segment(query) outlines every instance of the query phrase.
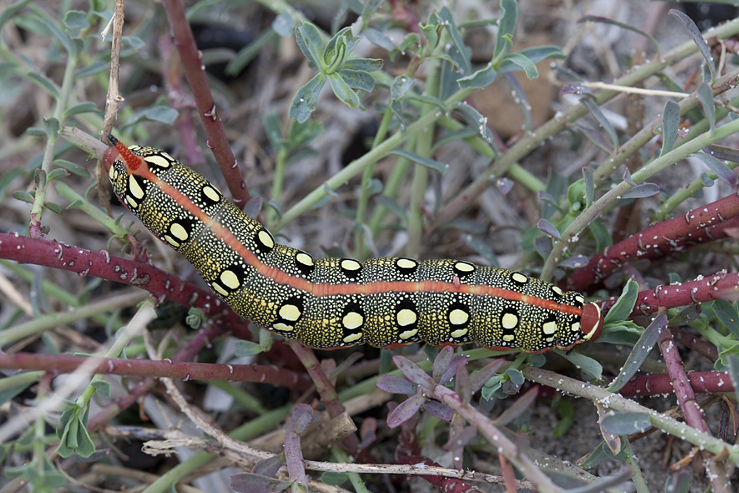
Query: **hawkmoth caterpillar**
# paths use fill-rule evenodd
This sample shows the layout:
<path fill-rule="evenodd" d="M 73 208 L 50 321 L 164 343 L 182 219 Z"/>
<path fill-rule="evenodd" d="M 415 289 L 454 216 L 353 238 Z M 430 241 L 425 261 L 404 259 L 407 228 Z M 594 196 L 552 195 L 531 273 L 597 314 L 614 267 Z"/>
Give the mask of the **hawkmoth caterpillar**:
<path fill-rule="evenodd" d="M 182 254 L 193 264 L 210 288 L 239 315 L 286 338 L 294 338 L 313 348 L 332 349 L 365 343 L 379 347 L 394 347 L 421 341 L 438 346 L 475 342 L 495 350 L 517 348 L 527 352 L 540 352 L 554 347 L 566 349 L 598 338 L 603 324 L 600 308 L 594 303 L 587 303 L 579 293 L 563 291 L 554 285 L 511 270 L 477 265 L 463 260 L 416 260 L 408 258 L 373 258 L 363 262 L 349 258 L 314 258 L 307 252 L 278 244 L 269 231 L 226 199 L 213 184 L 163 151 L 150 147 L 126 146 L 110 136 L 114 146 L 105 152 L 104 162 L 116 195 L 158 238 Z"/>

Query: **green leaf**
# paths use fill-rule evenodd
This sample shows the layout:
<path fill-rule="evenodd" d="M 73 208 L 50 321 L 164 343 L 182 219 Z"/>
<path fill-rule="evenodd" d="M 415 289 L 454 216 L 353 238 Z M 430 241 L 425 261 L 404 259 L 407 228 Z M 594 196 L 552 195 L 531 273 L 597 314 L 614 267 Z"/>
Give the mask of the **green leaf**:
<path fill-rule="evenodd" d="M 154 121 L 170 125 L 174 123 L 179 115 L 178 111 L 168 106 L 162 105 L 152 106 L 139 112 L 122 125 L 122 127 L 126 127 L 131 126 L 142 121 Z"/>
<path fill-rule="evenodd" d="M 129 48 L 134 51 L 138 51 L 146 46 L 144 40 L 137 36 L 122 36 L 121 41 L 122 46 Z"/>
<path fill-rule="evenodd" d="M 263 127 L 266 135 L 271 145 L 276 149 L 286 144 L 286 140 L 282 136 L 281 124 L 278 116 L 274 113 L 269 113 L 264 116 L 263 121 Z"/>
<path fill-rule="evenodd" d="M 734 385 L 736 398 L 739 400 L 739 356 L 732 354 L 731 355 L 727 355 L 729 374 L 732 381 Z"/>
<path fill-rule="evenodd" d="M 630 25 L 607 18 L 593 15 L 586 15 L 578 19 L 577 23 L 590 22 L 594 22 L 614 25 L 626 30 L 634 32 L 648 39 L 653 45 L 655 49 L 657 59 L 661 58 L 660 49 L 658 42 L 653 36 Z"/>
<path fill-rule="evenodd" d="M 71 116 L 78 114 L 98 111 L 96 104 L 91 102 L 82 102 L 84 103 L 79 103 L 68 108 L 63 112 L 62 121 L 64 121 Z"/>
<path fill-rule="evenodd" d="M 234 349 L 234 353 L 236 357 L 254 356 L 263 352 L 263 348 L 259 344 L 249 341 L 244 340 L 240 340 L 236 342 Z"/>
<path fill-rule="evenodd" d="M 72 174 L 86 179 L 90 177 L 90 174 L 87 169 L 72 162 L 66 160 L 60 159 L 55 159 L 52 164 L 67 171 Z"/>
<path fill-rule="evenodd" d="M 518 10 L 517 2 L 514 0 L 501 0 L 500 5 L 503 14 L 499 21 L 496 42 L 494 50 L 493 59 L 494 65 L 507 56 L 512 46 L 512 40 L 517 22 Z"/>
<path fill-rule="evenodd" d="M 603 370 L 602 365 L 597 361 L 576 351 L 563 351 L 556 348 L 554 351 L 587 374 L 593 378 L 598 380 L 601 379 Z"/>
<path fill-rule="evenodd" d="M 69 176 L 69 174 L 66 170 L 57 168 L 50 171 L 47 177 L 47 181 L 52 181 L 65 177 Z"/>
<path fill-rule="evenodd" d="M 621 295 L 613 306 L 606 315 L 604 320 L 604 324 L 617 323 L 628 318 L 632 312 L 637 300 L 638 292 L 638 284 L 631 279 L 629 279 L 623 289 Z"/>
<path fill-rule="evenodd" d="M 373 77 L 368 73 L 364 71 L 359 71 L 343 69 L 339 72 L 339 75 L 349 87 L 355 90 L 361 90 L 369 93 L 374 89 L 375 81 Z"/>
<path fill-rule="evenodd" d="M 436 171 L 444 175 L 448 171 L 449 165 L 419 155 L 410 151 L 402 149 L 396 149 L 388 153 L 397 155 Z"/>
<path fill-rule="evenodd" d="M 79 80 L 84 78 L 107 70 L 110 66 L 110 61 L 102 61 L 98 60 L 91 63 L 83 67 L 76 72 L 75 71 L 74 77 L 75 81 Z"/>
<path fill-rule="evenodd" d="M 276 17 L 273 22 L 271 27 L 279 36 L 284 37 L 288 37 L 292 35 L 296 24 L 296 20 L 291 14 L 290 9 L 286 9 Z"/>
<path fill-rule="evenodd" d="M 610 138 L 614 150 L 619 146 L 618 137 L 615 130 L 600 109 L 595 101 L 589 97 L 584 97 L 579 100 L 580 102 L 585 105 L 601 127 L 606 131 Z"/>
<path fill-rule="evenodd" d="M 735 188 L 739 185 L 739 178 L 735 172 L 722 161 L 711 155 L 703 152 L 698 152 L 692 155 L 698 158 L 720 179 L 727 183 L 730 187 Z"/>
<path fill-rule="evenodd" d="M 380 70 L 383 66 L 383 60 L 381 59 L 359 58 L 347 60 L 341 68 L 350 70 L 359 71 L 370 72 Z"/>
<path fill-rule="evenodd" d="M 331 471 L 322 473 L 320 478 L 321 482 L 325 483 L 332 486 L 338 486 L 348 481 L 349 477 L 347 473 L 334 472 Z"/>
<path fill-rule="evenodd" d="M 623 367 L 617 376 L 609 386 L 607 390 L 611 392 L 618 392 L 637 372 L 655 345 L 661 332 L 667 327 L 667 316 L 664 314 L 660 314 L 653 320 L 641 336 L 630 353 Z"/>
<path fill-rule="evenodd" d="M 2 12 L 0 12 L 0 32 L 5 24 L 17 14 L 20 9 L 32 0 L 18 0 L 13 4 L 4 8 Z"/>
<path fill-rule="evenodd" d="M 715 79 L 716 71 L 712 55 L 709 48 L 696 25 L 691 18 L 679 10 L 673 9 L 668 12 L 682 21 L 691 37 L 692 37 L 697 46 L 699 51 L 704 59 L 711 75 L 711 84 Z"/>
<path fill-rule="evenodd" d="M 17 191 L 12 194 L 12 195 L 14 199 L 24 202 L 32 204 L 34 200 L 33 195 L 27 192 L 23 191 Z"/>
<path fill-rule="evenodd" d="M 712 304 L 713 309 L 721 323 L 727 327 L 733 335 L 739 338 L 739 315 L 735 306 L 731 303 L 725 300 L 715 300 Z"/>
<path fill-rule="evenodd" d="M 459 111 L 464 118 L 473 128 L 477 129 L 479 135 L 487 141 L 492 144 L 493 140 L 492 133 L 488 127 L 487 122 L 487 117 L 485 117 L 476 109 L 465 102 L 460 102 L 453 105 L 452 109 Z"/>
<path fill-rule="evenodd" d="M 711 136 L 714 132 L 716 120 L 715 107 L 712 91 L 709 85 L 704 82 L 699 87 L 697 93 L 705 116 L 709 124 Z"/>
<path fill-rule="evenodd" d="M 407 92 L 413 85 L 417 79 L 403 75 L 397 77 L 394 79 L 390 89 L 392 99 L 397 101 L 403 98 Z"/>
<path fill-rule="evenodd" d="M 360 101 L 359 97 L 352 89 L 350 85 L 345 82 L 341 75 L 335 73 L 327 76 L 332 89 L 337 98 L 346 104 L 349 108 L 354 109 L 360 106 Z"/>
<path fill-rule="evenodd" d="M 45 28 L 48 33 L 60 43 L 69 54 L 75 53 L 75 48 L 71 38 L 65 33 L 50 19 L 41 14 L 41 10 L 35 10 L 31 14 L 37 22 Z"/>
<path fill-rule="evenodd" d="M 491 62 L 486 67 L 476 71 L 468 76 L 458 79 L 457 82 L 461 89 L 477 89 L 485 87 L 491 84 L 495 79 L 498 72 L 493 67 Z"/>
<path fill-rule="evenodd" d="M 94 380 L 91 384 L 96 390 L 96 391 L 102 398 L 107 399 L 111 397 L 111 387 L 110 383 L 104 380 Z"/>
<path fill-rule="evenodd" d="M 296 42 L 301 51 L 307 59 L 310 68 L 315 69 L 324 70 L 322 59 L 323 57 L 323 43 L 320 32 L 314 24 L 307 22 L 301 22 L 295 26 L 295 36 Z"/>
<path fill-rule="evenodd" d="M 533 79 L 538 77 L 538 70 L 535 64 L 526 56 L 520 53 L 514 53 L 507 56 L 498 66 L 498 72 L 502 73 L 523 70 L 528 79 Z"/>
<path fill-rule="evenodd" d="M 395 48 L 395 47 L 391 39 L 379 30 L 370 27 L 363 32 L 368 41 L 388 51 L 388 52 L 392 52 Z"/>
<path fill-rule="evenodd" d="M 467 75 L 472 73 L 471 60 L 471 49 L 464 44 L 463 38 L 456 25 L 452 12 L 445 5 L 437 14 L 442 21 L 445 28 L 450 36 L 452 45 L 456 50 L 447 50 L 447 53 L 451 55 L 454 63 L 459 69 L 462 75 Z"/>
<path fill-rule="evenodd" d="M 76 32 L 83 29 L 90 27 L 90 23 L 86 12 L 81 11 L 77 10 L 70 10 L 65 13 L 64 21 L 63 21 L 67 29 Z"/>
<path fill-rule="evenodd" d="M 660 157 L 672 150 L 678 131 L 680 120 L 680 108 L 678 104 L 672 100 L 668 100 L 665 105 L 663 112 L 663 140 Z"/>
<path fill-rule="evenodd" d="M 8 188 L 13 181 L 24 174 L 24 170 L 21 168 L 15 167 L 17 168 L 12 168 L 4 173 L 0 174 L 0 203 L 2 203 Z"/>
<path fill-rule="evenodd" d="M 327 78 L 324 74 L 320 73 L 315 76 L 307 83 L 299 89 L 293 99 L 289 109 L 289 117 L 295 119 L 300 123 L 305 122 L 316 108 L 319 94 L 325 83 Z"/>
<path fill-rule="evenodd" d="M 58 100 L 60 96 L 58 87 L 49 79 L 45 75 L 35 72 L 29 72 L 25 73 L 29 79 L 34 83 L 44 90 L 50 95 L 54 98 Z"/>
<path fill-rule="evenodd" d="M 629 434 L 643 432 L 651 428 L 651 423 L 649 413 L 629 412 L 620 412 L 605 416 L 602 421 L 602 428 L 611 433 L 618 435 L 627 435 Z"/>

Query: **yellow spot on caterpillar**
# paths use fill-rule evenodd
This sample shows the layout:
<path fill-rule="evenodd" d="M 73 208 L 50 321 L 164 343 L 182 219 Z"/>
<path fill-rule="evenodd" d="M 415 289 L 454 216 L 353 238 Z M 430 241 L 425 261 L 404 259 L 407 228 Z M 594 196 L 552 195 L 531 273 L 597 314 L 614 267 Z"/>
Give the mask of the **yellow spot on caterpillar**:
<path fill-rule="evenodd" d="M 418 264 L 415 260 L 406 258 L 399 258 L 396 264 L 399 268 L 404 269 L 411 269 L 416 268 Z"/>
<path fill-rule="evenodd" d="M 575 300 L 580 303 L 584 303 L 585 301 L 585 300 L 581 295 L 580 297 L 579 295 L 575 297 Z"/>
<path fill-rule="evenodd" d="M 131 196 L 130 195 L 126 195 L 126 201 L 127 203 L 130 207 L 135 209 L 139 207 L 139 205 L 137 201 Z"/>
<path fill-rule="evenodd" d="M 461 272 L 472 272 L 475 270 L 475 266 L 469 263 L 465 262 L 459 261 L 454 266 L 455 269 Z"/>
<path fill-rule="evenodd" d="M 468 332 L 468 329 L 464 328 L 463 329 L 459 329 L 452 332 L 451 332 L 450 336 L 456 339 L 464 337 Z"/>
<path fill-rule="evenodd" d="M 170 225 L 170 233 L 175 237 L 182 242 L 187 241 L 189 235 L 187 231 L 181 224 L 175 222 Z"/>
<path fill-rule="evenodd" d="M 399 336 L 401 340 L 405 340 L 409 339 L 413 337 L 418 333 L 418 329 L 415 329 L 411 330 L 402 332 Z"/>
<path fill-rule="evenodd" d="M 284 331 L 288 332 L 293 330 L 294 328 L 295 327 L 279 322 L 274 324 L 273 325 L 273 329 L 280 331 Z"/>
<path fill-rule="evenodd" d="M 397 324 L 402 327 L 408 326 L 413 324 L 417 322 L 417 314 L 413 310 L 409 309 L 402 309 L 397 313 L 396 318 Z"/>
<path fill-rule="evenodd" d="M 203 191 L 204 195 L 214 202 L 219 202 L 220 200 L 220 195 L 217 191 L 216 189 L 209 185 L 207 185 L 202 188 L 202 193 Z"/>
<path fill-rule="evenodd" d="M 300 308 L 295 305 L 291 304 L 285 304 L 280 308 L 278 313 L 283 319 L 294 322 L 298 320 L 301 315 Z"/>
<path fill-rule="evenodd" d="M 262 244 L 264 246 L 269 249 L 273 248 L 275 243 L 271 235 L 267 231 L 263 229 L 259 231 L 258 235 L 258 239 Z"/>
<path fill-rule="evenodd" d="M 575 322 L 570 327 L 572 332 L 580 332 L 580 328 L 581 326 L 580 322 Z"/>
<path fill-rule="evenodd" d="M 518 283 L 523 284 L 527 282 L 528 282 L 528 277 L 520 273 L 516 272 L 514 272 L 511 276 L 512 280 Z"/>
<path fill-rule="evenodd" d="M 519 319 L 517 315 L 512 313 L 505 313 L 501 319 L 502 327 L 505 329 L 512 329 L 516 327 L 518 323 Z M 504 336 L 504 340 L 506 340 L 505 338 Z"/>
<path fill-rule="evenodd" d="M 357 260 L 351 259 L 343 259 L 341 262 L 340 266 L 345 270 L 350 271 L 356 271 L 361 269 L 361 262 L 360 264 Z"/>
<path fill-rule="evenodd" d="M 215 291 L 219 294 L 225 297 L 229 295 L 228 291 L 227 291 L 216 282 L 212 282 L 211 284 L 214 290 Z"/>
<path fill-rule="evenodd" d="M 358 333 L 351 334 L 343 338 L 344 343 L 351 343 L 356 341 L 362 338 L 363 337 L 363 333 L 362 332 L 358 332 Z"/>
<path fill-rule="evenodd" d="M 304 252 L 298 252 L 295 258 L 297 262 L 305 266 L 311 267 L 314 266 L 314 262 L 312 257 L 308 254 Z"/>
<path fill-rule="evenodd" d="M 171 162 L 161 155 L 152 155 L 145 158 L 146 161 L 156 166 L 163 168 L 167 168 L 171 166 Z M 165 155 L 167 154 L 161 153 Z"/>
<path fill-rule="evenodd" d="M 240 287 L 240 283 L 237 275 L 232 271 L 227 269 L 223 271 L 220 275 L 220 279 L 223 284 L 231 290 L 235 290 Z"/>
<path fill-rule="evenodd" d="M 349 312 L 343 317 L 342 322 L 344 328 L 349 330 L 353 330 L 358 328 L 362 326 L 364 322 L 364 318 L 361 313 L 355 312 Z"/>
<path fill-rule="evenodd" d="M 134 176 L 132 174 L 129 178 L 129 189 L 131 193 L 135 198 L 140 200 L 144 198 L 145 194 L 144 190 L 141 187 Z"/>
<path fill-rule="evenodd" d="M 552 286 L 551 288 L 554 293 L 560 296 L 561 296 L 564 294 L 562 290 L 557 286 Z"/>
<path fill-rule="evenodd" d="M 459 309 L 453 309 L 449 314 L 449 322 L 453 325 L 462 325 L 468 322 L 469 318 L 468 313 L 463 310 Z"/>
<path fill-rule="evenodd" d="M 557 326 L 556 322 L 552 321 L 543 324 L 542 329 L 545 335 L 551 335 L 555 334 L 557 330 Z"/>
<path fill-rule="evenodd" d="M 545 337 L 545 341 L 550 343 L 553 342 L 554 342 L 555 338 L 554 336 L 546 338 Z"/>
<path fill-rule="evenodd" d="M 112 182 L 116 180 L 117 180 L 118 173 L 116 168 L 115 166 L 111 166 L 109 169 L 109 177 L 111 181 Z"/>
<path fill-rule="evenodd" d="M 165 241 L 175 248 L 179 248 L 180 247 L 180 243 L 170 236 L 168 235 L 164 235 L 164 237 Z"/>
<path fill-rule="evenodd" d="M 511 342 L 515 340 L 515 335 L 511 334 L 507 334 L 509 335 L 505 335 L 502 337 L 503 341 L 507 342 Z"/>

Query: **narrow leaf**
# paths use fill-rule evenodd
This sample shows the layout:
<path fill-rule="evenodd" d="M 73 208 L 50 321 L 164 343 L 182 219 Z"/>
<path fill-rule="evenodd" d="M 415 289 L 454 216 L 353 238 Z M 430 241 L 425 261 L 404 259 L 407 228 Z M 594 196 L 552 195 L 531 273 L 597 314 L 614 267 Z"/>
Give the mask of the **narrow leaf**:
<path fill-rule="evenodd" d="M 614 150 L 618 147 L 618 137 L 616 131 L 600 109 L 595 101 L 591 98 L 585 97 L 579 101 L 585 105 L 601 127 L 606 131 L 610 138 Z"/>
<path fill-rule="evenodd" d="M 657 59 L 661 58 L 660 49 L 659 45 L 656 39 L 648 33 L 640 30 L 628 24 L 623 23 L 604 17 L 592 15 L 585 15 L 578 20 L 577 23 L 590 22 L 594 22 L 618 26 L 620 28 L 634 32 L 648 39 L 653 45 L 655 49 Z"/>
<path fill-rule="evenodd" d="M 626 320 L 631 314 L 636 303 L 639 289 L 638 284 L 634 281 L 629 279 L 623 289 L 621 294 L 616 302 L 605 316 L 604 323 L 607 324 Z"/>
<path fill-rule="evenodd" d="M 376 384 L 377 387 L 386 392 L 397 394 L 414 395 L 417 391 L 417 386 L 406 379 L 392 374 L 386 374 L 377 379 Z"/>
<path fill-rule="evenodd" d="M 735 306 L 727 300 L 715 300 L 713 303 L 713 309 L 719 319 L 735 336 L 739 338 L 739 315 Z"/>
<path fill-rule="evenodd" d="M 716 120 L 715 111 L 715 104 L 714 104 L 712 91 L 709 85 L 704 82 L 698 87 L 698 96 L 705 116 L 709 123 L 711 136 L 713 134 L 715 127 Z"/>
<path fill-rule="evenodd" d="M 234 491 L 242 493 L 277 493 L 286 490 L 292 486 L 295 481 L 284 481 L 275 479 L 268 477 L 250 473 L 241 473 L 230 476 L 230 486 Z"/>
<path fill-rule="evenodd" d="M 626 435 L 645 431 L 652 427 L 651 423 L 649 413 L 627 412 L 606 415 L 602 421 L 602 427 L 608 431 L 616 435 Z"/>
<path fill-rule="evenodd" d="M 445 175 L 448 170 L 449 165 L 419 155 L 410 151 L 402 149 L 397 149 L 390 152 L 389 154 L 394 154 L 405 158 L 411 161 L 415 162 L 440 173 L 440 174 Z"/>
<path fill-rule="evenodd" d="M 549 236 L 561 241 L 561 235 L 557 228 L 549 221 L 547 219 L 541 218 L 537 224 L 537 228 L 545 233 Z"/>
<path fill-rule="evenodd" d="M 659 187 L 655 184 L 651 183 L 643 183 L 638 185 L 625 193 L 619 198 L 624 199 L 633 199 L 649 197 L 658 194 L 660 191 Z"/>
<path fill-rule="evenodd" d="M 688 32 L 693 39 L 697 46 L 706 63 L 711 75 L 711 84 L 715 79 L 715 73 L 716 71 L 712 55 L 709 48 L 695 23 L 687 15 L 680 11 L 675 9 L 670 9 L 669 14 L 674 16 L 681 20 L 685 26 Z"/>
<path fill-rule="evenodd" d="M 607 389 L 609 392 L 618 392 L 636 373 L 655 345 L 660 334 L 664 330 L 667 325 L 667 316 L 664 314 L 660 314 L 650 324 L 641 336 L 632 350 L 618 375 Z"/>
<path fill-rule="evenodd" d="M 499 73 L 518 71 L 523 71 L 528 79 L 533 79 L 538 77 L 538 70 L 535 64 L 526 56 L 520 53 L 512 53 L 507 56 L 497 67 Z"/>
<path fill-rule="evenodd" d="M 294 118 L 300 123 L 305 122 L 316 108 L 319 95 L 321 90 L 325 84 L 326 80 L 326 76 L 320 73 L 315 76 L 307 83 L 299 89 L 293 99 L 289 109 L 289 117 Z"/>
<path fill-rule="evenodd" d="M 485 87 L 491 84 L 495 79 L 498 73 L 490 63 L 487 66 L 468 75 L 457 80 L 458 85 L 462 89 L 477 89 Z"/>
<path fill-rule="evenodd" d="M 680 121 L 680 108 L 678 104 L 672 100 L 668 100 L 663 111 L 663 140 L 660 155 L 661 156 L 672 150 L 674 143 L 676 139 Z"/>
<path fill-rule="evenodd" d="M 388 414 L 387 423 L 390 428 L 395 428 L 399 426 L 416 415 L 416 414 L 427 400 L 427 398 L 423 392 L 419 392 L 399 405 Z"/>
<path fill-rule="evenodd" d="M 334 73 L 327 76 L 332 89 L 337 98 L 346 104 L 349 108 L 353 109 L 360 106 L 360 101 L 359 97 L 350 86 L 342 77 L 339 73 Z"/>
<path fill-rule="evenodd" d="M 698 158 L 720 179 L 724 181 L 733 188 L 736 188 L 739 184 L 739 178 L 735 172 L 722 161 L 709 154 L 698 152 L 693 155 Z"/>
<path fill-rule="evenodd" d="M 429 413 L 434 416 L 445 421 L 450 422 L 455 412 L 447 406 L 437 401 L 429 400 L 423 405 L 423 409 Z"/>
<path fill-rule="evenodd" d="M 435 387 L 436 383 L 434 379 L 430 376 L 419 366 L 406 357 L 398 355 L 393 357 L 394 363 L 404 376 L 413 383 L 422 386 L 427 389 L 431 389 Z"/>

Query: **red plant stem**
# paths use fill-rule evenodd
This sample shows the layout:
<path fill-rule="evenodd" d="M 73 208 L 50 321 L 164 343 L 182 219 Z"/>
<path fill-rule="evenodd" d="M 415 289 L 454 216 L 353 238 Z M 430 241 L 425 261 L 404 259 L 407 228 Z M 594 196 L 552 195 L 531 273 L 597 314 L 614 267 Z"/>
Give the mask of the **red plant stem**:
<path fill-rule="evenodd" d="M 185 95 L 181 78 L 182 74 L 179 56 L 174 55 L 175 52 L 170 36 L 160 36 L 158 46 L 162 59 L 162 72 L 166 94 L 172 108 L 179 110 L 194 107 L 194 99 Z M 175 127 L 180 137 L 180 141 L 185 150 L 188 165 L 193 166 L 204 163 L 204 157 L 197 144 L 191 111 L 181 111 L 175 123 Z"/>
<path fill-rule="evenodd" d="M 659 335 L 659 346 L 669 374 L 679 405 L 682 410 L 687 424 L 706 434 L 711 434 L 704 414 L 697 402 L 677 347 L 668 325 Z M 722 464 L 712 460 L 708 454 L 704 454 L 707 471 L 714 493 L 729 493 L 731 489 Z"/>
<path fill-rule="evenodd" d="M 159 361 L 88 357 L 65 355 L 50 355 L 30 353 L 14 353 L 12 354 L 0 354 L 0 369 L 37 370 L 46 370 L 61 373 L 71 373 L 84 364 L 95 363 L 95 367 L 91 369 L 91 373 L 136 376 L 151 376 L 173 378 L 186 380 L 213 380 L 259 382 L 268 382 L 276 386 L 282 386 L 302 391 L 308 389 L 313 383 L 306 375 L 273 366 L 216 364 L 184 362 L 177 362 L 167 359 Z"/>
<path fill-rule="evenodd" d="M 247 187 L 239 169 L 238 164 L 232 152 L 207 81 L 205 70 L 200 53 L 196 46 L 190 26 L 186 18 L 184 6 L 180 0 L 162 0 L 174 37 L 174 43 L 180 55 L 187 79 L 193 94 L 198 112 L 208 140 L 208 146 L 212 151 L 231 193 L 233 201 L 239 208 L 243 209 L 250 197 Z"/>
<path fill-rule="evenodd" d="M 661 308 L 673 308 L 722 299 L 739 299 L 739 273 L 727 273 L 722 271 L 713 275 L 695 280 L 668 285 L 660 285 L 652 290 L 639 292 L 636 304 L 631 315 L 636 316 L 654 312 Z M 599 304 L 605 314 L 615 303 L 617 298 L 612 298 Z"/>
<path fill-rule="evenodd" d="M 569 289 L 583 292 L 597 285 L 615 269 L 631 259 L 651 259 L 682 250 L 691 243 L 698 243 L 725 237 L 727 229 L 739 227 L 739 194 L 733 194 L 717 201 L 690 211 L 683 216 L 679 216 L 648 227 L 643 231 L 607 248 L 600 254 L 592 258 L 586 266 L 576 270 L 569 276 L 567 285 Z"/>
<path fill-rule="evenodd" d="M 715 362 L 718 358 L 718 351 L 716 347 L 704 340 L 700 339 L 696 336 L 685 330 L 680 328 L 673 328 L 673 335 L 679 343 L 704 356 L 713 362 Z"/>
<path fill-rule="evenodd" d="M 70 271 L 82 276 L 91 276 L 135 286 L 147 290 L 161 303 L 166 299 L 187 307 L 195 307 L 201 309 L 207 316 L 216 318 L 237 337 L 248 340 L 253 339 L 248 327 L 248 322 L 242 319 L 212 293 L 146 263 L 136 262 L 113 256 L 106 251 L 96 252 L 50 240 L 31 238 L 14 234 L 0 233 L 0 257 L 22 263 L 26 263 Z"/>
<path fill-rule="evenodd" d="M 672 385 L 670 376 L 667 374 L 655 374 L 636 377 L 630 381 L 619 390 L 619 393 L 624 396 L 636 396 L 645 397 L 649 396 L 670 394 L 674 393 L 674 389 Z M 694 392 L 701 393 L 709 393 L 734 392 L 734 386 L 727 372 L 692 372 L 687 374 L 688 381 Z"/>

